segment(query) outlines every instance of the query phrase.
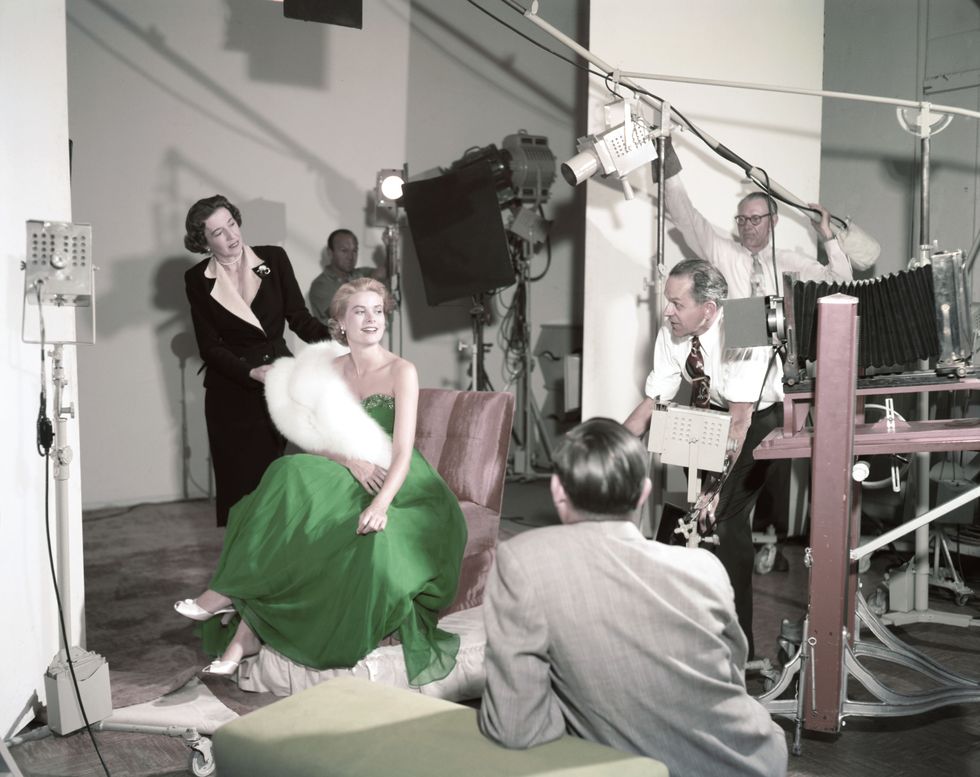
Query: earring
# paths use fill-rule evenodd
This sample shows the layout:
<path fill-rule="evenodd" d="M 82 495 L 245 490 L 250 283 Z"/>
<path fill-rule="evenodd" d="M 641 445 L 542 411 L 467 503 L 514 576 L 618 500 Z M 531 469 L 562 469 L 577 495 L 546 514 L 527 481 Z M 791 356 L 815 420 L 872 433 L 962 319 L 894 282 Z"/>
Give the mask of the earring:
<path fill-rule="evenodd" d="M 346 334 L 346 330 L 342 328 L 341 328 L 339 333 L 340 333 L 341 336 L 343 336 Z"/>

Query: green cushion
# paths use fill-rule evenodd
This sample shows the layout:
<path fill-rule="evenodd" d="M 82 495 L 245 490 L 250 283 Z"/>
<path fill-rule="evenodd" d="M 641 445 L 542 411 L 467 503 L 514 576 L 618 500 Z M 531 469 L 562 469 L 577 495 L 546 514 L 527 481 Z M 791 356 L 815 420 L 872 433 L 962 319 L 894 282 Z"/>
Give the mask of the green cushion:
<path fill-rule="evenodd" d="M 637 775 L 666 777 L 668 770 L 662 763 L 569 736 L 529 750 L 506 750 L 487 739 L 477 730 L 476 710 L 444 700 L 359 679 L 346 677 L 333 679 L 244 716 L 221 727 L 214 736 L 215 760 L 219 777 L 311 777 L 372 775 L 476 777 L 506 775 Z"/>

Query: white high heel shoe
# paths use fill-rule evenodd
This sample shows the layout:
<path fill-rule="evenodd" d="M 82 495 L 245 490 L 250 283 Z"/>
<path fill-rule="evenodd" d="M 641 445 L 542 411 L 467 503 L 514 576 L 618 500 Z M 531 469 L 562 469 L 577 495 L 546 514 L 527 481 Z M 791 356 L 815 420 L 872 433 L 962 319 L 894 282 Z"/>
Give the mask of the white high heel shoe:
<path fill-rule="evenodd" d="M 224 661 L 220 660 L 215 660 L 201 670 L 202 674 L 221 677 L 230 677 L 234 675 L 238 669 L 241 661 L 236 661 L 228 660 Z"/>
<path fill-rule="evenodd" d="M 231 606 L 225 607 L 213 612 L 204 609 L 198 605 L 194 599 L 184 599 L 174 603 L 174 610 L 183 616 L 196 621 L 205 621 L 216 616 L 234 613 L 235 609 Z"/>

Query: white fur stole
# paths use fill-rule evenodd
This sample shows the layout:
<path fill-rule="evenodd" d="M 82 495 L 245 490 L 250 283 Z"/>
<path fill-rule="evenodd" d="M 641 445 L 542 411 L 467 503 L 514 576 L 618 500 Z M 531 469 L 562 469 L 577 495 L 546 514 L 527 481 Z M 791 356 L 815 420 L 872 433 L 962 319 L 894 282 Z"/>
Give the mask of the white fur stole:
<path fill-rule="evenodd" d="M 328 452 L 366 460 L 383 467 L 391 466 L 391 440 L 379 424 L 369 415 L 333 366 L 334 359 L 346 352 L 346 348 L 335 342 L 327 341 L 308 345 L 295 357 L 284 357 L 276 360 L 265 378 L 265 396 L 272 420 L 286 438 L 304 450 L 314 452 Z"/>

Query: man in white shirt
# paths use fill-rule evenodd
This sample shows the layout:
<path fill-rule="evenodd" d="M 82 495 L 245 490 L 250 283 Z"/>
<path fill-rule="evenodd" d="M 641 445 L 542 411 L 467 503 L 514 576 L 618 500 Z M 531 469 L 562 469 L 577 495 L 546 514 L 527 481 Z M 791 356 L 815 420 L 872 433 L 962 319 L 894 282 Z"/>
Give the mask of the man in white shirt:
<path fill-rule="evenodd" d="M 828 211 L 816 202 L 809 206 L 820 213 L 820 220 L 811 222 L 823 244 L 829 263 L 824 266 L 814 257 L 789 249 L 774 249 L 774 236 L 779 217 L 776 201 L 762 192 L 752 192 L 739 202 L 735 219 L 739 241 L 724 237 L 693 205 L 680 178 L 681 164 L 668 137 L 665 147 L 664 163 L 666 211 L 690 247 L 698 256 L 716 266 L 728 283 L 729 298 L 736 299 L 755 296 L 782 295 L 782 273 L 796 272 L 800 281 L 848 282 L 854 278 L 851 264 L 830 228 Z M 657 162 L 652 166 L 656 173 Z"/>
<path fill-rule="evenodd" d="M 781 368 L 771 348 L 725 348 L 723 299 L 727 297 L 727 282 L 720 272 L 705 260 L 684 260 L 673 267 L 665 284 L 665 320 L 655 343 L 653 369 L 646 380 L 645 397 L 623 424 L 638 437 L 647 432 L 655 405 L 674 399 L 683 379 L 692 383 L 688 362 L 696 339 L 702 356 L 704 372 L 708 376 L 710 404 L 717 409 L 726 409 L 732 414 L 727 457 L 732 463 L 721 489 L 714 515 L 719 543 L 714 550 L 730 576 L 739 622 L 748 638 L 750 659 L 754 654 L 752 631 L 752 579 L 754 555 L 749 514 L 763 484 L 771 461 L 753 459 L 752 451 L 765 436 L 780 424 L 782 392 Z"/>

